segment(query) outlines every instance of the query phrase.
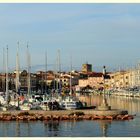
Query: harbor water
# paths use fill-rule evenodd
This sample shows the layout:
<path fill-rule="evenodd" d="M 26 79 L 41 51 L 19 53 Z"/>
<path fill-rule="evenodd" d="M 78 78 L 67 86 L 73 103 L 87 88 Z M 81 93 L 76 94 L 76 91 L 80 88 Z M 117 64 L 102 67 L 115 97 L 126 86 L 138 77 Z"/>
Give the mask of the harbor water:
<path fill-rule="evenodd" d="M 109 137 L 140 137 L 140 98 L 120 97 L 111 96 L 107 98 L 108 103 L 112 108 L 119 109 L 123 109 L 128 110 L 129 114 L 136 115 L 133 120 L 119 121 L 115 120 L 111 121 L 101 120 L 96 121 L 94 120 L 74 121 L 59 121 L 61 122 L 55 121 L 25 121 L 0 121 L 0 137 L 104 137 L 102 136 Z M 88 105 L 96 105 L 96 106 L 100 104 L 102 100 L 102 96 L 96 96 L 83 96 L 79 98 L 83 101 L 86 101 Z"/>

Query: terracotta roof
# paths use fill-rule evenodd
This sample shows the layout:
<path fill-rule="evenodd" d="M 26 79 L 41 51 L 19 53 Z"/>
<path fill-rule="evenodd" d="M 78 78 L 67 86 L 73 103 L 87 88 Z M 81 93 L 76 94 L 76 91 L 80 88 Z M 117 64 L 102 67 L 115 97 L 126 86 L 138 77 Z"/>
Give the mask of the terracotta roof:
<path fill-rule="evenodd" d="M 89 74 L 89 77 L 102 77 L 104 75 L 100 72 L 93 72 Z"/>
<path fill-rule="evenodd" d="M 47 77 L 47 80 L 54 80 L 54 77 Z"/>

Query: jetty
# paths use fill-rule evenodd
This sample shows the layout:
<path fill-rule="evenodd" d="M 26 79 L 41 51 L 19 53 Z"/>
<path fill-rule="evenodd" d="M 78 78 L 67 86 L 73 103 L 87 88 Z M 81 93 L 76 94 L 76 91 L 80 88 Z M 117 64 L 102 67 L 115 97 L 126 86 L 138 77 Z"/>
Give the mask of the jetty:
<path fill-rule="evenodd" d="M 0 114 L 0 121 L 34 121 L 40 120 L 41 121 L 46 121 L 53 120 L 51 121 L 58 120 L 56 121 L 71 120 L 129 120 L 134 118 L 134 116 L 132 115 L 128 115 L 128 113 L 127 111 L 119 112 L 117 109 L 118 113 L 116 115 L 116 109 L 113 114 L 113 111 L 109 112 L 106 114 L 99 114 L 99 112 L 98 111 L 98 116 L 96 110 L 90 109 L 92 110 L 88 109 L 90 110 L 68 110 L 50 111 L 35 110 L 25 111 L 17 111 L 19 110 L 13 111 L 1 111 Z"/>

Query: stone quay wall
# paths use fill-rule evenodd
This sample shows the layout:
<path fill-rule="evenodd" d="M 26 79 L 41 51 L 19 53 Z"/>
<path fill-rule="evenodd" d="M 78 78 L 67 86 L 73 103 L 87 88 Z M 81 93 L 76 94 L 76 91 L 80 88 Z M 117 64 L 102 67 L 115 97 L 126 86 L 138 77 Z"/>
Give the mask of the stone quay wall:
<path fill-rule="evenodd" d="M 122 114 L 126 114 L 128 113 L 124 110 L 125 111 L 119 110 L 112 110 L 104 111 L 100 111 L 93 109 L 82 109 L 80 110 L 53 110 L 49 111 L 37 110 L 21 111 L 22 110 L 18 111 L 20 110 L 8 111 L 0 111 L 0 114 L 6 113 L 10 113 L 12 115 L 17 115 L 21 112 L 28 112 L 33 114 L 37 114 L 40 115 L 38 114 L 47 115 L 60 115 L 58 116 L 64 115 L 68 115 L 72 113 L 78 112 L 82 112 L 86 115 L 111 115 Z"/>

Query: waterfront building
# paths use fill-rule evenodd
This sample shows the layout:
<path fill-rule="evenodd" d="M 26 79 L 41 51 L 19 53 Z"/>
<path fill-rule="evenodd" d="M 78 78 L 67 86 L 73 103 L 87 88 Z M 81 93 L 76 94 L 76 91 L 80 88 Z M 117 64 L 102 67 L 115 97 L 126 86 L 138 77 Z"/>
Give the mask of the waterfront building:
<path fill-rule="evenodd" d="M 13 73 L 9 73 L 8 76 L 8 84 L 9 88 L 8 86 L 9 90 L 11 90 L 15 89 L 15 84 L 14 80 L 15 78 L 15 74 Z M 6 89 L 6 74 L 0 74 L 0 91 L 5 91 Z"/>
<path fill-rule="evenodd" d="M 20 84 L 20 89 L 24 91 L 28 91 L 27 90 L 28 84 L 27 86 L 28 81 L 27 83 L 28 77 L 27 79 L 28 75 L 28 74 L 26 70 L 23 70 L 20 75 L 19 78 L 19 84 L 20 82 L 19 86 Z M 36 74 L 31 73 L 30 76 L 31 89 L 32 91 L 36 90 L 36 84 L 37 80 L 35 79 L 37 79 Z M 16 82 L 16 78 L 14 81 Z"/>
<path fill-rule="evenodd" d="M 140 87 L 140 64 L 139 62 L 133 70 L 132 75 L 133 73 L 132 77 L 134 82 L 133 81 L 133 86 L 135 86 Z"/>
<path fill-rule="evenodd" d="M 87 75 L 89 76 L 87 78 L 83 78 L 79 79 L 79 85 L 78 83 L 79 87 L 83 88 L 81 87 L 84 87 L 89 86 L 93 88 L 98 88 L 103 87 L 103 74 L 99 72 L 93 72 Z"/>
<path fill-rule="evenodd" d="M 62 86 L 66 87 L 64 86 L 70 86 L 70 77 L 71 79 L 71 85 L 73 86 L 78 85 L 79 75 L 73 73 L 69 74 L 71 73 L 64 73 L 66 74 L 62 74 L 61 77 Z"/>
<path fill-rule="evenodd" d="M 5 82 L 6 78 L 5 74 L 0 74 L 0 91 L 5 91 L 5 85 L 6 87 L 5 83 L 6 84 Z"/>
<path fill-rule="evenodd" d="M 110 83 L 110 88 L 125 88 L 130 86 L 131 79 L 130 78 L 130 72 L 129 71 L 125 71 L 121 70 L 123 71 L 118 71 L 110 74 L 111 79 L 110 77 L 110 82 L 109 85 Z"/>

